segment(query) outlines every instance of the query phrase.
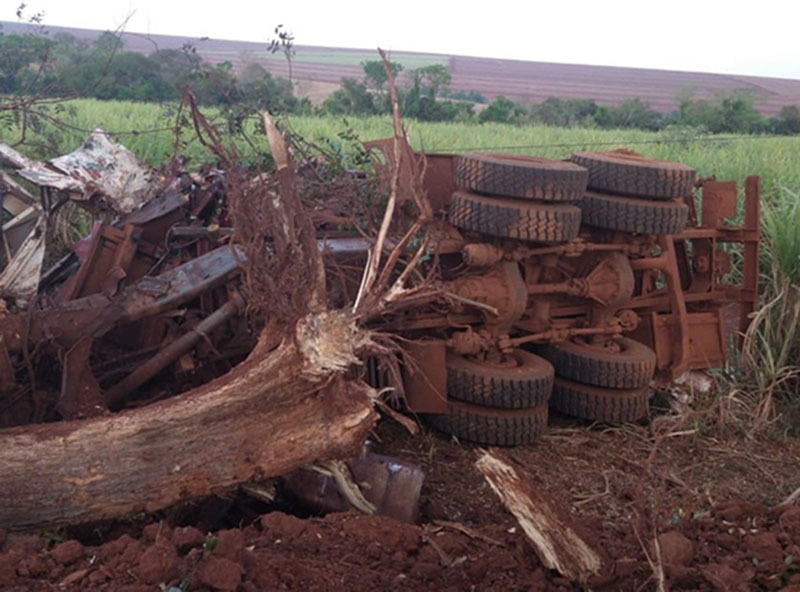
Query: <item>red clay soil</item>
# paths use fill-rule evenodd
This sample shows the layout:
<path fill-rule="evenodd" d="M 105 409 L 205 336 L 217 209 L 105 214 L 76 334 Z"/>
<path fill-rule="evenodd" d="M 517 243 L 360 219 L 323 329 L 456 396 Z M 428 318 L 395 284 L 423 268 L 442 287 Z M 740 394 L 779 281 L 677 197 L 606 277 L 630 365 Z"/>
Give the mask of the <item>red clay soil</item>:
<path fill-rule="evenodd" d="M 501 544 L 496 545 L 447 529 L 401 524 L 386 518 L 344 514 L 304 520 L 277 511 L 263 516 L 256 525 L 213 533 L 208 537 L 193 527 L 172 529 L 163 524 L 152 524 L 136 539 L 126 534 L 98 547 L 85 547 L 73 539 L 46 550 L 43 538 L 9 544 L 0 557 L 0 582 L 6 590 L 116 590 L 132 592 L 157 590 L 160 583 L 177 585 L 182 579 L 189 582 L 187 590 L 379 590 L 395 588 L 444 590 L 487 589 L 562 589 L 551 583 L 523 539 L 498 527 L 484 529 L 488 536 L 495 536 Z M 210 553 L 203 544 L 216 539 L 216 546 Z"/>
<path fill-rule="evenodd" d="M 375 450 L 415 462 L 427 471 L 419 525 L 402 524 L 385 518 L 346 513 L 303 519 L 273 510 L 236 528 L 205 532 L 192 526 L 170 527 L 167 521 L 120 525 L 74 539 L 62 533 L 0 536 L 0 590 L 71 590 L 156 591 L 185 582 L 185 590 L 326 590 L 585 590 L 543 567 L 519 528 L 472 466 L 477 450 L 433 433 L 410 437 L 395 424 L 384 423 L 377 432 Z M 532 482 L 568 508 L 580 534 L 605 554 L 607 567 L 588 587 L 594 590 L 657 590 L 657 575 L 647 558 L 662 566 L 666 585 L 672 590 L 800 590 L 800 506 L 774 506 L 800 484 L 800 445 L 793 439 L 760 442 L 701 440 L 690 436 L 667 438 L 655 455 L 645 427 L 598 430 L 556 422 L 556 426 L 537 445 L 508 451 L 513 461 L 526 468 Z M 642 469 L 650 460 L 650 470 L 645 480 Z M 654 533 L 659 533 L 657 550 L 652 542 Z"/>

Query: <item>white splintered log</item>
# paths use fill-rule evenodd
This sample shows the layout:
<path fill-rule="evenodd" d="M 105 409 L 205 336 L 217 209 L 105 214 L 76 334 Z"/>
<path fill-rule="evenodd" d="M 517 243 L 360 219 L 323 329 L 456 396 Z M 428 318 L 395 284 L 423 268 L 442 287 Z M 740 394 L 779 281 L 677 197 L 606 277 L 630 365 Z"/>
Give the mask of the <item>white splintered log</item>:
<path fill-rule="evenodd" d="M 540 491 L 528 480 L 521 477 L 515 468 L 496 449 L 483 453 L 475 464 L 503 504 L 517 520 L 544 565 L 548 568 L 556 570 L 569 579 L 584 582 L 591 575 L 597 574 L 601 568 L 602 562 L 598 553 L 575 532 L 565 511 L 561 510 L 547 495 Z"/>

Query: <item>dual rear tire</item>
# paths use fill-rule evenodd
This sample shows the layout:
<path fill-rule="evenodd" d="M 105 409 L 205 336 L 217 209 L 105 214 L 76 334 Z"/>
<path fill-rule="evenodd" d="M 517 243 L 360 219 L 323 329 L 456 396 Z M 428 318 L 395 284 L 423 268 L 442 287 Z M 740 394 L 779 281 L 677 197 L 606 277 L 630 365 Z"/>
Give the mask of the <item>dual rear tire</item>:
<path fill-rule="evenodd" d="M 655 353 L 645 345 L 628 338 L 617 338 L 605 347 L 597 347 L 577 340 L 540 346 L 541 356 L 522 350 L 514 350 L 505 364 L 498 365 L 450 353 L 447 358 L 448 414 L 427 415 L 428 422 L 438 430 L 466 441 L 484 445 L 511 446 L 530 444 L 537 440 L 547 426 L 549 408 L 570 416 L 603 423 L 618 424 L 639 421 L 648 415 L 648 385 L 653 376 L 656 362 Z"/>
<path fill-rule="evenodd" d="M 524 156 L 498 155 L 476 153 L 457 157 L 455 161 L 455 182 L 461 189 L 451 196 L 448 220 L 457 228 L 496 237 L 539 243 L 558 243 L 571 241 L 579 234 L 581 210 L 572 203 L 581 199 L 586 189 L 587 170 L 572 163 Z M 534 443 L 546 427 L 548 419 L 548 403 L 552 392 L 555 374 L 552 364 L 535 354 L 518 349 L 505 356 L 502 364 L 448 353 L 447 361 L 448 413 L 427 416 L 428 422 L 437 429 L 465 441 L 486 445 L 512 446 Z"/>
<path fill-rule="evenodd" d="M 509 238 L 538 243 L 552 243 L 569 242 L 578 235 L 581 221 L 581 211 L 574 203 L 582 199 L 585 192 L 588 174 L 585 169 L 572 163 L 525 156 L 499 155 L 477 153 L 455 157 L 455 183 L 465 189 L 455 192 L 451 198 L 448 218 L 452 225 L 463 230 L 478 232 L 500 238 Z"/>
<path fill-rule="evenodd" d="M 457 191 L 452 197 L 448 216 L 451 223 L 458 228 L 497 237 L 549 244 L 571 241 L 577 236 L 581 223 L 594 227 L 637 234 L 676 234 L 686 228 L 690 208 L 681 200 L 691 195 L 696 171 L 681 164 L 650 159 L 628 151 L 574 153 L 570 162 L 548 160 L 535 157 L 476 153 L 455 157 L 455 182 L 467 191 Z"/>
<path fill-rule="evenodd" d="M 437 429 L 465 441 L 486 445 L 513 446 L 534 443 L 546 428 L 548 417 L 548 404 L 554 384 L 555 372 L 552 365 L 541 357 L 518 348 L 504 358 L 503 363 L 493 363 L 449 353 L 447 359 L 448 414 L 427 415 L 428 422 Z"/>
<path fill-rule="evenodd" d="M 579 204 L 583 223 L 593 227 L 638 234 L 678 234 L 685 228 L 688 220 L 689 208 L 682 200 L 692 195 L 696 171 L 679 163 L 650 159 L 629 151 L 619 150 L 608 152 L 585 152 L 572 154 L 571 161 L 587 169 L 589 190 Z"/>
<path fill-rule="evenodd" d="M 624 423 L 638 421 L 648 415 L 648 386 L 656 368 L 656 355 L 652 349 L 634 340 L 622 337 L 611 340 L 603 346 L 595 346 L 579 340 L 568 341 L 540 346 L 539 353 L 553 364 L 556 374 L 550 407 L 562 413 L 584 419 L 606 423 Z"/>

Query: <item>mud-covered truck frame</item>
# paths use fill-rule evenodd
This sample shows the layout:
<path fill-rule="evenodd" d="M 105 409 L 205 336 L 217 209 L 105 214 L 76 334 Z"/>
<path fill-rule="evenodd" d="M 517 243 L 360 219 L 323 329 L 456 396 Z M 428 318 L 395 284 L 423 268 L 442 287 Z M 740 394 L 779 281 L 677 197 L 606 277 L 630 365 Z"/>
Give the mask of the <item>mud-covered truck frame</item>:
<path fill-rule="evenodd" d="M 569 161 L 480 153 L 462 155 L 424 154 L 424 188 L 434 209 L 448 222 L 449 233 L 436 247 L 446 305 L 407 312 L 387 319 L 387 326 L 408 338 L 403 378 L 407 406 L 442 431 L 468 441 L 496 445 L 513 445 L 533 442 L 548 422 L 548 409 L 586 419 L 613 423 L 639 420 L 647 415 L 649 386 L 673 380 L 686 371 L 724 366 L 732 337 L 745 330 L 756 302 L 759 228 L 759 177 L 746 178 L 742 209 L 737 210 L 738 184 L 697 178 L 694 170 L 681 164 L 648 159 L 630 151 L 575 153 Z M 738 273 L 732 273 L 731 254 L 739 259 Z M 729 224 L 738 214 L 741 224 Z"/>

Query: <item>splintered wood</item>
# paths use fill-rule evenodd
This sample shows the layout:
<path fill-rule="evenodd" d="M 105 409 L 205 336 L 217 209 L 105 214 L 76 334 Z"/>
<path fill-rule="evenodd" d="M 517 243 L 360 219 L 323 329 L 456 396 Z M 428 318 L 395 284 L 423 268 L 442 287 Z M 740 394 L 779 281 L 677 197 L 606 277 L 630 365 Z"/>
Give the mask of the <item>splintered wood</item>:
<path fill-rule="evenodd" d="M 550 498 L 535 488 L 533 484 L 519 475 L 516 469 L 496 449 L 482 453 L 476 464 L 477 469 L 482 473 L 492 489 L 519 523 L 543 564 L 550 569 L 554 569 L 570 579 L 584 582 L 590 575 L 597 574 L 601 567 L 601 558 L 585 541 L 581 539 L 570 525 L 566 512 L 557 507 Z"/>

